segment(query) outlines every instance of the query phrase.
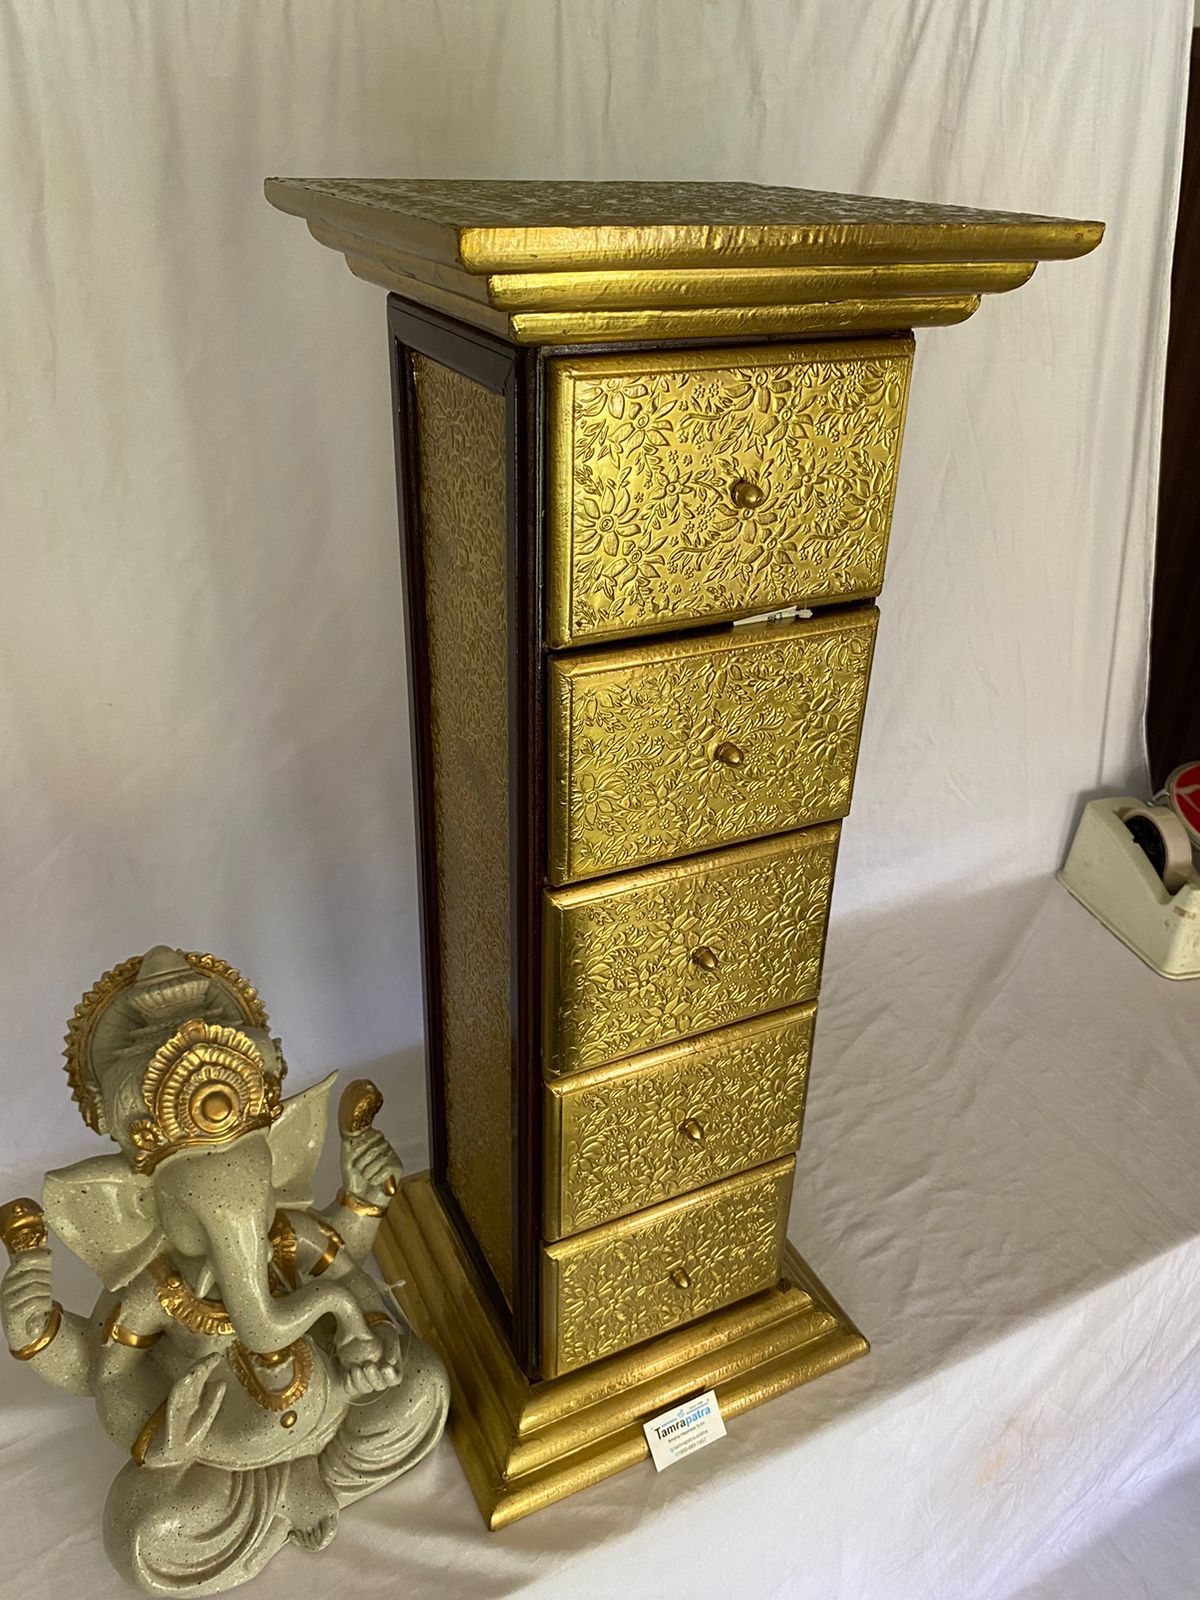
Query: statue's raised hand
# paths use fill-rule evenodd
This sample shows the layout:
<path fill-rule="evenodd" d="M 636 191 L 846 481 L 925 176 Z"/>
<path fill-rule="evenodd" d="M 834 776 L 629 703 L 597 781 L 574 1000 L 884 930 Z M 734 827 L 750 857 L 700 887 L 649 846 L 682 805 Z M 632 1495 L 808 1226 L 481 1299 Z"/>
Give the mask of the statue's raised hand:
<path fill-rule="evenodd" d="M 42 1341 L 62 1314 L 51 1292 L 52 1256 L 46 1245 L 47 1233 L 41 1209 L 35 1201 L 21 1197 L 0 1207 L 0 1237 L 10 1256 L 10 1264 L 0 1282 L 0 1323 L 9 1346 L 14 1352 L 28 1351 Z"/>
<path fill-rule="evenodd" d="M 52 1258 L 50 1251 L 44 1247 L 25 1251 L 14 1258 L 0 1282 L 0 1315 L 4 1335 L 11 1350 L 27 1349 L 42 1336 L 57 1308 L 51 1290 Z"/>
<path fill-rule="evenodd" d="M 373 1128 L 344 1137 L 341 1144 L 341 1166 L 343 1182 L 346 1190 L 373 1205 L 386 1205 L 403 1173 L 402 1162 L 383 1134 Z"/>
<path fill-rule="evenodd" d="M 403 1174 L 402 1162 L 385 1137 L 370 1125 L 383 1103 L 382 1095 L 370 1080 L 358 1079 L 348 1084 L 341 1096 L 338 1114 L 338 1124 L 341 1137 L 341 1167 L 344 1187 L 350 1194 L 375 1206 L 386 1206 Z"/>
<path fill-rule="evenodd" d="M 168 1395 L 163 1425 L 156 1431 L 146 1452 L 144 1464 L 148 1466 L 175 1466 L 193 1460 L 215 1419 L 226 1394 L 226 1381 L 217 1371 L 225 1366 L 225 1352 L 218 1350 L 204 1357 L 175 1382 Z"/>
<path fill-rule="evenodd" d="M 342 1365 L 344 1390 L 353 1398 L 362 1398 L 398 1385 L 403 1379 L 403 1348 L 400 1331 L 394 1323 L 389 1321 L 375 1326 L 370 1343 L 375 1349 L 368 1350 L 366 1341 L 353 1341 L 339 1347 L 338 1354 Z"/>

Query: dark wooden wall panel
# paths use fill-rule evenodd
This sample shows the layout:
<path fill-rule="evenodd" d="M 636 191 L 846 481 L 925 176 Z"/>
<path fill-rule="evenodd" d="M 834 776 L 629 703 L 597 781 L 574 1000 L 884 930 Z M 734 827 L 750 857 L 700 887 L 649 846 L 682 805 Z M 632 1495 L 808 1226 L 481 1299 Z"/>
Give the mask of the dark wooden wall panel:
<path fill-rule="evenodd" d="M 1170 329 L 1165 389 L 1147 729 L 1152 781 L 1157 788 L 1173 767 L 1200 756 L 1200 416 L 1200 34 L 1193 36 L 1181 188 L 1171 291 Z"/>

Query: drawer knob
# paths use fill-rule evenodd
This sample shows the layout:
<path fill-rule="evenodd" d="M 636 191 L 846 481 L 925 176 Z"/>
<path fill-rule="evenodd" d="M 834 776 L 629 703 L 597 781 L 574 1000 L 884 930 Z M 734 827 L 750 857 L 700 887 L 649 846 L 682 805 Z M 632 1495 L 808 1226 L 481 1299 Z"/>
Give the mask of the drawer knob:
<path fill-rule="evenodd" d="M 703 1143 L 705 1136 L 705 1128 L 696 1118 L 690 1117 L 680 1124 L 679 1132 L 687 1139 L 697 1145 Z"/>
<path fill-rule="evenodd" d="M 683 1266 L 677 1265 L 670 1270 L 669 1277 L 676 1286 L 682 1290 L 690 1289 L 692 1282 L 691 1277 Z"/>
<path fill-rule="evenodd" d="M 716 953 L 709 947 L 704 944 L 692 951 L 691 959 L 695 965 L 707 972 L 715 972 L 719 966 L 719 959 Z"/>
<path fill-rule="evenodd" d="M 744 753 L 738 745 L 730 741 L 722 741 L 715 746 L 712 755 L 713 761 L 732 768 L 736 768 L 742 765 L 744 758 Z"/>
<path fill-rule="evenodd" d="M 761 486 L 748 479 L 741 478 L 734 481 L 730 488 L 731 498 L 738 507 L 744 509 L 752 509 L 760 505 L 765 497 L 765 492 Z"/>

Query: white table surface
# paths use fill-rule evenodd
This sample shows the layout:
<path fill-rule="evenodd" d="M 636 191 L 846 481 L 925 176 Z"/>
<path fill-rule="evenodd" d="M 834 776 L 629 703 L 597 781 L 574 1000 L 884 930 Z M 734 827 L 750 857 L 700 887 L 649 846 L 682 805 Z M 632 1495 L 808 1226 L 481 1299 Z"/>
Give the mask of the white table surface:
<path fill-rule="evenodd" d="M 1200 1460 L 1200 1293 L 1200 1186 L 1194 1181 L 1200 1140 L 1200 985 L 1159 980 L 1049 880 L 840 922 L 832 934 L 790 1235 L 874 1342 L 869 1358 L 731 1422 L 728 1438 L 659 1476 L 647 1463 L 495 1535 L 484 1531 L 448 1441 L 413 1475 L 347 1513 L 333 1546 L 317 1558 L 286 1550 L 254 1587 L 259 1600 L 305 1600 L 337 1592 L 425 1600 L 545 1597 L 786 1596 L 801 1600 L 1003 1600 L 1115 1537 L 1132 1510 Z M 120 1461 L 86 1404 L 45 1389 L 12 1363 L 0 1368 L 5 1479 L 2 1527 L 19 1559 L 0 1589 L 37 1600 L 71 1591 L 104 1600 L 127 1592 L 105 1568 L 98 1530 L 103 1494 Z M 1154 1600 L 1190 1600 L 1165 1577 Z M 1165 1519 L 1165 1572 L 1180 1518 Z M 1134 1592 L 1097 1588 L 1088 1600 Z"/>

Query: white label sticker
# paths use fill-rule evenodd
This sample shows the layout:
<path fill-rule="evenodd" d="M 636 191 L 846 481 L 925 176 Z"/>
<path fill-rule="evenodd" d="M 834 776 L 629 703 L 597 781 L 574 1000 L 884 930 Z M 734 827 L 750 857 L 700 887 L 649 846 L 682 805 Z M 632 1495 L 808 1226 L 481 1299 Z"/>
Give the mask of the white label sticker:
<path fill-rule="evenodd" d="M 715 1440 L 727 1436 L 715 1392 L 709 1391 L 660 1414 L 643 1425 L 655 1468 L 659 1471 L 702 1448 Z"/>
<path fill-rule="evenodd" d="M 809 609 L 796 606 L 790 607 L 734 620 L 733 627 L 744 626 L 755 626 L 772 623 L 794 622 L 811 618 L 814 613 Z"/>

